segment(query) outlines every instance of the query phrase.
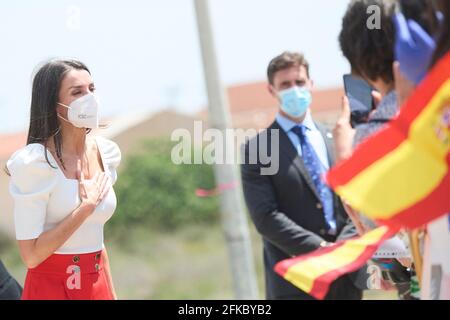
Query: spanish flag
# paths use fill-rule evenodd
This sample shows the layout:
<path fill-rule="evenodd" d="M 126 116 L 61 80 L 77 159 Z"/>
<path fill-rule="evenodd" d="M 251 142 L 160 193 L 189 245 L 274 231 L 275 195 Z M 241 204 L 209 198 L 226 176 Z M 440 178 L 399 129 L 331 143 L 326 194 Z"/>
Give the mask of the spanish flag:
<path fill-rule="evenodd" d="M 347 202 L 354 208 L 382 224 L 413 229 L 429 222 L 450 211 L 450 176 L 449 172 L 450 158 L 450 52 L 435 66 L 402 108 L 400 114 L 386 128 L 367 140 L 358 147 L 351 158 L 337 166 L 328 173 L 327 180 L 331 187 Z"/>
<path fill-rule="evenodd" d="M 329 289 L 330 284 L 341 275 L 357 270 L 369 260 L 377 250 L 381 243 L 393 236 L 399 231 L 387 226 L 381 226 L 360 237 L 347 240 L 336 244 L 330 247 L 317 250 L 311 253 L 294 258 L 281 261 L 275 267 L 275 271 L 285 279 L 293 284 L 305 292 L 317 299 L 324 299 Z"/>
<path fill-rule="evenodd" d="M 381 244 L 396 233 L 402 227 L 413 229 L 429 222 L 450 211 L 450 58 L 450 52 L 434 67 L 402 108 L 398 117 L 389 123 L 387 127 L 359 146 L 351 158 L 331 170 L 327 176 L 327 180 L 334 190 L 354 208 L 363 212 L 369 217 L 384 225 L 360 237 L 342 242 L 325 249 L 321 249 L 306 255 L 282 261 L 275 266 L 275 271 L 299 288 L 318 299 L 323 299 L 328 291 L 329 285 L 340 276 L 356 270 L 369 260 Z"/>

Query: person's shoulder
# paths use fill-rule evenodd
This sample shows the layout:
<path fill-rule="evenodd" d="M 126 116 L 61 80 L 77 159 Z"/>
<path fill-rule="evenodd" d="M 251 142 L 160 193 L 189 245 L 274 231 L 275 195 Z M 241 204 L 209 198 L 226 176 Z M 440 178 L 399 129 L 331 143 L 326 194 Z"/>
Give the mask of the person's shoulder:
<path fill-rule="evenodd" d="M 120 162 L 122 157 L 120 148 L 117 143 L 107 138 L 100 136 L 95 136 L 94 138 L 97 143 L 100 152 L 105 162 L 109 165 L 116 167 L 118 166 Z"/>
<path fill-rule="evenodd" d="M 331 127 L 322 122 L 314 120 L 314 124 L 316 128 L 316 132 L 322 136 L 324 140 L 333 140 L 333 131 Z"/>
<path fill-rule="evenodd" d="M 384 122 L 372 120 L 366 123 L 360 124 L 356 127 L 354 140 L 353 145 L 355 147 L 362 143 L 365 140 L 372 135 L 379 131 L 385 124 Z"/>
<path fill-rule="evenodd" d="M 263 141 L 268 142 L 266 143 L 270 144 L 270 140 L 276 130 L 281 130 L 281 129 L 275 120 L 268 128 L 257 130 L 255 129 L 252 135 L 246 136 L 245 142 L 242 147 L 247 151 L 248 151 L 249 146 L 256 144 L 258 144 L 258 145 Z"/>
<path fill-rule="evenodd" d="M 24 191 L 33 191 L 44 189 L 53 184 L 57 181 L 56 168 L 52 162 L 52 158 L 48 154 L 46 155 L 47 150 L 42 144 L 34 143 L 26 146 L 18 150 L 11 156 L 6 165 L 8 173 L 10 174 L 13 184 L 20 187 Z"/>
<path fill-rule="evenodd" d="M 107 153 L 115 152 L 116 153 L 120 153 L 120 148 L 116 142 L 107 138 L 100 136 L 95 136 L 94 138 L 97 143 L 97 144 L 102 150 L 103 151 Z"/>
<path fill-rule="evenodd" d="M 39 166 L 46 163 L 49 165 L 46 158 L 46 151 L 45 147 L 41 144 L 37 143 L 33 143 L 25 146 L 19 149 L 13 153 L 7 162 L 7 167 L 10 172 L 13 171 L 16 167 L 31 166 Z"/>
<path fill-rule="evenodd" d="M 383 98 L 378 106 L 369 118 L 369 122 L 373 121 L 374 122 L 384 121 L 386 122 L 392 119 L 398 114 L 399 110 L 398 102 L 396 93 L 393 91 L 388 94 Z"/>

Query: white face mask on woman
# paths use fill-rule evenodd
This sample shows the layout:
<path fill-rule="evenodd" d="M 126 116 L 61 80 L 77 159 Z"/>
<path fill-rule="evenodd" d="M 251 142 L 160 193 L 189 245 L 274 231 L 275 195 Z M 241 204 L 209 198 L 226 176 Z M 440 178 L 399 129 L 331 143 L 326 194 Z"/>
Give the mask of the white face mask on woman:
<path fill-rule="evenodd" d="M 89 93 L 73 101 L 69 106 L 59 103 L 58 104 L 64 107 L 68 108 L 68 120 L 64 118 L 58 114 L 58 117 L 70 123 L 76 127 L 81 128 L 86 128 L 95 129 L 99 127 L 99 103 L 97 99 L 94 94 Z"/>

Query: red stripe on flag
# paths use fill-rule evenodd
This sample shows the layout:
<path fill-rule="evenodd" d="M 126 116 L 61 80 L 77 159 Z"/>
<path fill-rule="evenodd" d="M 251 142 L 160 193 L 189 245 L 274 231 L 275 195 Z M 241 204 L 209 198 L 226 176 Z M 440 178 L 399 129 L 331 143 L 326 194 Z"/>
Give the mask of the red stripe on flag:
<path fill-rule="evenodd" d="M 274 270 L 279 274 L 284 277 L 288 270 L 293 266 L 308 259 L 327 254 L 337 249 L 345 244 L 345 241 L 343 241 L 332 246 L 323 248 L 320 248 L 311 252 L 294 258 L 283 260 L 279 262 L 275 265 Z"/>
<path fill-rule="evenodd" d="M 334 280 L 341 276 L 345 274 L 350 273 L 358 269 L 364 265 L 373 255 L 382 243 L 396 234 L 399 230 L 399 228 L 389 228 L 387 231 L 380 239 L 377 243 L 367 246 L 361 255 L 350 263 L 340 268 L 335 269 L 329 272 L 322 275 L 315 280 L 311 291 L 309 294 L 318 299 L 322 300 L 327 295 L 330 286 Z"/>
<path fill-rule="evenodd" d="M 383 242 L 393 236 L 398 232 L 399 228 L 395 227 L 390 227 L 382 237 L 374 244 L 368 245 L 360 256 L 346 265 L 340 268 L 337 268 L 318 277 L 314 282 L 311 292 L 306 292 L 317 299 L 323 299 L 326 295 L 332 282 L 341 275 L 351 272 L 359 268 L 371 258 L 380 245 Z M 275 265 L 274 270 L 279 274 L 284 277 L 291 267 L 310 259 L 324 255 L 331 254 L 339 248 L 345 245 L 348 241 L 356 239 L 361 237 L 355 237 L 339 242 L 330 247 L 319 249 L 310 253 L 295 258 L 283 260 Z"/>

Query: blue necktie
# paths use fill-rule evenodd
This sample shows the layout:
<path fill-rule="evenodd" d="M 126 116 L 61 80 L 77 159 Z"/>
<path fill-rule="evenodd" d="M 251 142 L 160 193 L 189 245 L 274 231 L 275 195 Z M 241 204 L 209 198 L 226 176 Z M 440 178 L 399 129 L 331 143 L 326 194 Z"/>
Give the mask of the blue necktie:
<path fill-rule="evenodd" d="M 313 181 L 322 203 L 326 221 L 331 232 L 335 232 L 336 228 L 336 224 L 333 212 L 333 194 L 330 188 L 325 183 L 322 178 L 322 176 L 325 172 L 325 168 L 321 165 L 320 161 L 307 136 L 306 135 L 306 130 L 309 130 L 304 126 L 296 126 L 291 130 L 299 137 L 302 151 L 302 155 L 303 161 L 308 172 Z"/>

